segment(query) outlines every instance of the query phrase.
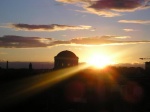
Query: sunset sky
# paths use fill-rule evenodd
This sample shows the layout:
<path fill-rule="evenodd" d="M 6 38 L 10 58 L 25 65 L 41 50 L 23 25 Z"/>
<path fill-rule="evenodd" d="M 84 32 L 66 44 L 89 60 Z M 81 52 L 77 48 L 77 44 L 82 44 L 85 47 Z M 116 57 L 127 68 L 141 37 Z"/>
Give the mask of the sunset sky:
<path fill-rule="evenodd" d="M 138 58 L 145 58 L 150 57 L 150 0 L 2 0 L 0 3 L 0 61 L 5 61 L 7 60 L 11 62 L 15 61 L 38 62 L 53 62 L 56 55 L 61 51 L 65 50 L 69 50 L 75 53 L 79 58 L 79 62 L 86 62 L 91 55 L 95 54 L 99 56 L 101 55 L 110 57 L 113 62 L 118 63 L 142 63 L 144 62 Z"/>

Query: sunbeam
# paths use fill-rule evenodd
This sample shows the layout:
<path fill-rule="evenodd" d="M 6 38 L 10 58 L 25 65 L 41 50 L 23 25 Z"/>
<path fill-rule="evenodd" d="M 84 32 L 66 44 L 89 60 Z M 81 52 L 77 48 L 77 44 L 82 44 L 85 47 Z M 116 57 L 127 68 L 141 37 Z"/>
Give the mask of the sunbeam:
<path fill-rule="evenodd" d="M 54 85 L 55 84 L 60 82 L 72 76 L 79 71 L 84 69 L 88 66 L 85 64 L 80 64 L 80 65 L 73 67 L 71 67 L 55 71 L 43 74 L 36 76 L 31 77 L 17 81 L 9 83 L 10 84 L 4 84 L 1 88 L 1 89 L 6 87 L 6 86 L 8 87 L 7 90 L 1 90 L 0 103 L 1 106 L 8 106 L 9 104 L 16 103 L 33 95 L 39 92 L 40 92 L 45 89 Z M 12 86 L 13 84 L 13 88 Z M 4 96 L 6 97 L 3 97 Z"/>

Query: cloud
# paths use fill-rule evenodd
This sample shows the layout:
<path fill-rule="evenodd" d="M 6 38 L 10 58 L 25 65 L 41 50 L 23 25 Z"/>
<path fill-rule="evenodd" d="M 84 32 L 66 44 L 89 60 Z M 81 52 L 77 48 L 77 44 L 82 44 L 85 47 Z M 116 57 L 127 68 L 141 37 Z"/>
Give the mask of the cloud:
<path fill-rule="evenodd" d="M 101 45 L 105 45 L 106 46 L 111 45 L 115 46 L 113 45 L 120 45 L 135 44 L 139 44 L 150 43 L 150 41 L 124 41 L 116 40 L 108 39 L 111 37 L 108 36 L 109 37 L 105 36 L 101 36 L 103 37 L 97 37 L 83 38 L 76 38 L 71 40 L 71 42 L 77 45 L 84 45 L 82 46 L 93 45 L 91 46 L 95 45 L 93 46 Z M 115 36 L 112 37 L 113 39 L 114 37 Z"/>
<path fill-rule="evenodd" d="M 99 9 L 112 9 L 117 11 L 124 10 L 124 11 L 129 10 L 133 10 L 141 5 L 140 2 L 140 0 L 99 0 L 97 1 L 90 6 L 90 8 Z"/>
<path fill-rule="evenodd" d="M 121 14 L 119 14 L 119 13 L 106 10 L 101 10 L 93 8 L 88 8 L 90 7 L 87 8 L 86 6 L 85 8 L 88 12 L 89 13 L 95 14 L 101 16 L 106 17 L 110 17 L 121 16 Z"/>
<path fill-rule="evenodd" d="M 145 7 L 146 8 L 150 8 L 150 0 L 145 0 L 145 5 L 144 3 Z"/>
<path fill-rule="evenodd" d="M 123 29 L 124 31 L 129 32 L 137 31 L 138 30 L 130 29 Z"/>
<path fill-rule="evenodd" d="M 48 43 L 49 41 L 49 44 L 52 40 L 51 38 L 47 38 L 35 37 L 25 37 L 12 35 L 8 35 L 6 36 L 0 37 L 0 47 L 9 48 L 25 48 L 40 47 L 46 47 Z"/>
<path fill-rule="evenodd" d="M 117 36 L 114 38 L 123 39 L 132 38 L 129 36 Z"/>
<path fill-rule="evenodd" d="M 81 37 L 75 38 L 68 40 L 65 41 L 61 40 L 55 40 L 51 38 L 35 37 L 27 37 L 11 35 L 5 35 L 7 36 L 0 37 L 0 48 L 28 48 L 45 47 L 49 47 L 59 45 L 71 45 L 78 46 L 83 45 L 81 46 L 90 45 L 118 45 L 131 44 L 146 43 L 150 43 L 150 41 L 126 41 L 120 39 L 129 38 L 129 36 L 113 36 L 109 35 L 97 37 Z M 116 39 L 117 37 L 117 41 Z"/>
<path fill-rule="evenodd" d="M 120 20 L 117 22 L 122 23 L 128 23 L 141 24 L 150 24 L 150 20 Z"/>
<path fill-rule="evenodd" d="M 7 24 L 9 25 L 5 27 L 10 28 L 12 28 L 17 30 L 32 31 L 50 31 L 48 32 L 54 31 L 69 30 L 87 30 L 91 28 L 91 26 L 81 25 L 77 26 L 63 25 L 57 24 L 43 25 L 37 25 L 23 24 L 19 23 L 21 24 Z"/>
<path fill-rule="evenodd" d="M 66 3 L 70 3 L 81 2 L 83 0 L 55 0 L 58 2 Z"/>
<path fill-rule="evenodd" d="M 129 38 L 129 36 L 117 36 L 105 35 L 107 36 L 95 37 L 85 37 L 75 38 L 71 40 L 71 43 L 80 44 L 96 45 L 105 44 L 120 43 L 124 42 L 125 41 L 120 41 L 112 40 L 116 38 L 121 39 Z"/>
<path fill-rule="evenodd" d="M 101 10 L 90 8 L 84 7 L 85 10 L 74 10 L 77 12 L 84 13 L 88 13 L 95 14 L 100 16 L 109 17 L 121 16 L 121 14 L 117 12 L 114 12 L 106 10 Z"/>
<path fill-rule="evenodd" d="M 150 8 L 149 5 L 149 0 L 56 0 L 57 2 L 69 4 L 81 4 L 80 6 L 84 9 L 90 13 L 96 14 L 101 16 L 108 17 L 112 17 L 118 16 L 122 15 L 118 12 L 132 12 L 137 10 L 141 10 L 145 9 Z"/>

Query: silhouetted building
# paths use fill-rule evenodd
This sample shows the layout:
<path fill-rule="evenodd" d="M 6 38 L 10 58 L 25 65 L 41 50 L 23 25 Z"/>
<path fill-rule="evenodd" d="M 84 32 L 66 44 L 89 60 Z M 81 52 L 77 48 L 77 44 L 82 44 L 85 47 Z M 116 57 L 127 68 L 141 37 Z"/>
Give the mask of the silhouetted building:
<path fill-rule="evenodd" d="M 8 69 L 8 60 L 6 63 L 6 69 Z"/>
<path fill-rule="evenodd" d="M 55 60 L 54 65 L 54 69 L 58 69 L 72 66 L 78 65 L 78 59 L 79 59 L 73 52 L 66 50 L 64 51 L 63 51 L 57 54 L 58 55 L 54 57 L 54 62 Z"/>
<path fill-rule="evenodd" d="M 146 72 L 150 73 L 150 62 L 145 62 L 145 68 Z"/>
<path fill-rule="evenodd" d="M 29 63 L 29 70 L 30 70 L 34 69 L 32 67 L 32 63 Z"/>

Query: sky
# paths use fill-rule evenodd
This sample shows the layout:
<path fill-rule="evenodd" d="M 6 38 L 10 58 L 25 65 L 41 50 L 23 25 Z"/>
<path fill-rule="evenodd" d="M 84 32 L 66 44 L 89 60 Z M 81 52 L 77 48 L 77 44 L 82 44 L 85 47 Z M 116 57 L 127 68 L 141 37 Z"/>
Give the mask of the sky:
<path fill-rule="evenodd" d="M 138 58 L 150 58 L 150 51 L 149 53 L 150 45 L 150 0 L 2 0 L 0 4 L 0 61 L 7 61 L 7 60 L 11 62 L 15 61 L 30 62 L 53 62 L 56 55 L 60 52 L 64 50 L 69 50 L 75 53 L 79 58 L 79 62 L 86 62 L 93 54 L 106 56 L 111 58 L 115 63 L 143 63 L 143 61 Z"/>

